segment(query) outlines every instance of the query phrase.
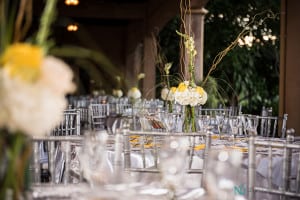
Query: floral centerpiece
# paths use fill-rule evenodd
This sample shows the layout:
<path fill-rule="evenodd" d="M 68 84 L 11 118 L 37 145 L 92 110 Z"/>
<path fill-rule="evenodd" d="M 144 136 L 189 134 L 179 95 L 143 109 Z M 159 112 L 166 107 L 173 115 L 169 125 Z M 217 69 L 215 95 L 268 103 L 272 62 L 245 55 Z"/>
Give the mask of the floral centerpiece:
<path fill-rule="evenodd" d="M 186 80 L 180 83 L 176 89 L 174 96 L 175 97 L 175 101 L 181 105 L 185 106 L 184 113 L 184 120 L 183 125 L 184 123 L 183 132 L 195 132 L 196 130 L 195 107 L 195 106 L 200 105 L 204 105 L 207 100 L 207 94 L 205 90 L 201 86 L 197 86 L 195 82 L 194 71 L 194 62 L 197 52 L 195 48 L 194 41 L 193 37 L 183 33 L 177 32 L 182 38 L 183 36 L 185 48 L 187 52 L 189 60 L 188 64 L 189 72 L 189 76 L 190 74 L 189 80 Z"/>
<path fill-rule="evenodd" d="M 120 76 L 116 76 L 117 83 L 117 87 L 112 90 L 112 94 L 114 97 L 121 98 L 123 96 L 123 92 L 121 88 L 121 78 Z"/>
<path fill-rule="evenodd" d="M 137 78 L 136 85 L 130 88 L 128 91 L 127 95 L 129 99 L 131 102 L 132 103 L 134 104 L 136 101 L 142 97 L 142 94 L 138 87 L 139 81 L 145 77 L 145 74 L 143 73 L 141 73 L 137 75 Z"/>
<path fill-rule="evenodd" d="M 171 87 L 170 84 L 169 76 L 170 72 L 170 68 L 172 67 L 172 63 L 166 63 L 163 70 L 165 75 L 164 81 L 164 85 L 161 91 L 161 99 L 165 101 L 168 111 L 168 112 L 172 112 L 173 110 L 173 103 L 175 99 L 175 96 L 174 96 L 176 89 L 176 87 Z"/>
<path fill-rule="evenodd" d="M 34 44 L 21 42 L 20 36 L 16 38 L 13 42 L 5 44 L 1 43 L 0 54 L 0 148 L 0 199 L 22 199 L 24 196 L 26 173 L 31 152 L 31 144 L 30 140 L 32 136 L 44 135 L 50 132 L 62 119 L 63 110 L 67 107 L 67 102 L 65 95 L 75 90 L 75 86 L 72 81 L 73 74 L 68 65 L 61 60 L 47 54 L 47 41 L 50 25 L 53 19 L 53 13 L 55 10 L 56 0 L 49 0 L 46 4 L 41 20 L 41 24 Z M 31 14 L 31 10 L 26 10 L 21 5 L 17 12 L 19 16 L 27 16 Z M 8 30 L 1 23 L 1 31 Z M 5 41 L 4 34 L 1 37 L 1 41 Z M 22 29 L 19 26 L 15 31 Z M 2 17 L 6 15 L 8 13 L 3 13 Z M 28 19 L 24 19 L 26 25 Z M 5 35 L 10 38 L 10 34 Z M 13 9 L 8 11 L 12 13 Z M 1 18 L 1 22 L 5 19 Z M 2 3 L 1 6 L 6 6 Z M 21 24 L 16 23 L 16 26 Z"/>

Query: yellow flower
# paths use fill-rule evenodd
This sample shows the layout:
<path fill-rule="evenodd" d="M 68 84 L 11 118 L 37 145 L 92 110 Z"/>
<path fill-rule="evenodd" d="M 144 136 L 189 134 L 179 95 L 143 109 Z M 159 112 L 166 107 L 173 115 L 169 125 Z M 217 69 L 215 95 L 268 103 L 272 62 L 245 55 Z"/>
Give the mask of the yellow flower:
<path fill-rule="evenodd" d="M 138 73 L 137 79 L 138 81 L 144 78 L 145 78 L 145 74 L 144 73 L 140 73 L 139 75 Z"/>
<path fill-rule="evenodd" d="M 175 92 L 177 88 L 175 87 L 171 87 L 170 90 L 172 93 L 176 93 Z"/>
<path fill-rule="evenodd" d="M 28 44 L 22 43 L 17 43 L 19 44 L 14 44 L 8 47 L 0 59 L 0 63 L 8 73 L 11 77 L 15 77 L 19 78 L 24 81 L 28 82 L 32 82 L 36 80 L 39 76 L 41 71 L 41 66 L 43 58 L 43 51 L 40 47 Z"/>
<path fill-rule="evenodd" d="M 169 76 L 170 70 L 171 66 L 172 68 L 172 63 L 166 63 L 164 69 L 164 70 L 167 76 L 168 74 Z"/>
<path fill-rule="evenodd" d="M 202 96 L 203 96 L 205 92 L 203 88 L 199 86 L 196 87 L 196 92 L 200 94 Z"/>
<path fill-rule="evenodd" d="M 177 91 L 181 92 L 185 92 L 183 91 L 187 90 L 188 85 L 184 82 L 182 82 L 178 85 L 177 90 Z"/>
<path fill-rule="evenodd" d="M 134 87 L 130 90 L 132 90 L 132 92 L 138 92 L 140 90 L 136 87 Z"/>

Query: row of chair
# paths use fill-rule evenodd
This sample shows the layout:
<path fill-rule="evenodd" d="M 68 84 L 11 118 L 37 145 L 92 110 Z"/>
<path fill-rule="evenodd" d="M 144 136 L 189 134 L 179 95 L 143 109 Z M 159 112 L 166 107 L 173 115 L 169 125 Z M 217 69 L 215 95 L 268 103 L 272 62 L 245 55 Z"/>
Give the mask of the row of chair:
<path fill-rule="evenodd" d="M 300 143 L 293 143 L 293 135 L 289 134 L 286 139 L 276 140 L 258 137 L 254 135 L 248 136 L 248 144 L 247 163 L 246 170 L 248 170 L 247 187 L 247 199 L 251 200 L 258 199 L 258 195 L 262 193 L 270 194 L 272 198 L 279 197 L 282 199 L 296 199 L 300 197 Z M 121 131 L 124 140 L 122 151 L 120 151 L 121 155 L 115 155 L 119 160 L 110 161 L 116 167 L 121 167 L 127 173 L 161 173 L 162 156 L 161 152 L 167 149 L 171 149 L 174 144 L 176 149 L 180 144 L 172 142 L 184 141 L 185 159 L 186 157 L 185 173 L 200 174 L 202 178 L 198 180 L 201 186 L 205 186 L 208 156 L 211 149 L 212 135 L 209 133 L 205 134 L 201 133 L 178 133 L 133 131 L 125 129 Z M 70 176 L 73 172 L 70 169 L 70 165 L 73 145 L 82 145 L 84 137 L 80 136 L 49 136 L 45 137 L 39 137 L 33 138 L 34 144 L 34 179 L 35 183 L 40 182 L 40 164 L 38 160 L 40 151 L 38 144 L 46 141 L 49 155 L 49 169 L 52 176 L 50 180 L 53 183 L 70 183 Z M 257 171 L 258 156 L 261 148 L 265 149 L 264 157 L 267 161 L 267 181 L 265 186 L 258 182 L 257 178 L 259 175 Z M 279 174 L 274 174 L 274 157 L 281 157 Z M 140 155 L 140 165 L 133 164 L 132 161 L 134 155 Z M 280 185 L 275 185 L 272 181 L 275 175 L 281 177 Z M 78 180 L 83 181 L 82 175 L 78 173 Z M 152 161 L 149 167 L 149 155 L 152 155 Z M 58 163 L 64 165 L 63 169 L 58 167 Z M 194 160 L 201 157 L 202 163 L 199 164 L 199 160 Z M 59 144 L 62 154 L 60 155 L 58 149 Z M 201 154 L 198 153 L 201 149 Z M 276 155 L 273 150 L 276 150 Z M 174 152 L 171 153 L 175 156 Z"/>
<path fill-rule="evenodd" d="M 88 109 L 79 108 L 75 109 L 69 108 L 65 110 L 64 114 L 64 118 L 61 124 L 53 130 L 52 135 L 80 135 L 80 129 L 98 130 L 111 129 L 112 123 L 108 119 L 111 115 L 113 109 L 117 109 L 111 107 L 110 104 L 90 104 Z M 213 123 L 216 125 L 216 119 L 217 117 L 221 116 L 226 119 L 230 117 L 235 116 L 243 118 L 256 118 L 257 122 L 257 134 L 266 137 L 285 137 L 288 117 L 287 113 L 282 116 L 273 116 L 268 112 L 264 112 L 264 108 L 261 116 L 251 115 L 246 115 L 241 113 L 241 108 L 230 107 L 208 108 L 202 108 L 201 106 L 197 108 L 197 115 L 207 115 L 215 120 Z M 132 105 L 128 104 L 120 105 L 118 107 L 119 112 L 128 117 L 134 115 Z"/>

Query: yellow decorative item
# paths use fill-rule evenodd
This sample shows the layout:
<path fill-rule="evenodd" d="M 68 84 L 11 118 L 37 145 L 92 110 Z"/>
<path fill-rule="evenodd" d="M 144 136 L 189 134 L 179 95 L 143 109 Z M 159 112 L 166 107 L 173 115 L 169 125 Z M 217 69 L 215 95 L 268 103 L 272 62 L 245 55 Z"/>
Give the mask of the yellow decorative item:
<path fill-rule="evenodd" d="M 18 43 L 10 46 L 6 49 L 0 60 L 0 66 L 6 70 L 12 78 L 17 77 L 15 78 L 19 78 L 23 81 L 28 82 L 32 82 L 36 80 L 40 74 L 42 61 L 43 57 L 43 52 L 41 47 L 23 43 Z"/>
<path fill-rule="evenodd" d="M 28 165 L 31 155 L 31 136 L 37 136 L 44 135 L 50 132 L 63 118 L 63 111 L 67 106 L 66 95 L 74 91 L 75 87 L 73 80 L 73 73 L 69 66 L 61 60 L 47 54 L 48 40 L 51 22 L 53 21 L 57 0 L 47 0 L 42 16 L 41 23 L 36 38 L 31 38 L 36 44 L 22 42 L 20 36 L 25 35 L 25 31 L 26 27 L 18 27 L 19 24 L 15 22 L 14 13 L 25 18 L 20 20 L 24 26 L 30 24 L 27 17 L 32 14 L 29 6 L 24 10 L 20 8 L 12 2 L 4 1 L 0 3 L 1 17 L 0 30 L 1 28 L 0 41 L 0 146 L 0 199 L 10 199 L 15 200 L 22 199 L 26 199 L 25 191 L 29 186 Z M 22 0 L 18 3 L 26 5 L 32 3 Z M 19 35 L 13 40 L 11 39 L 13 35 Z M 12 24 L 1 23 L 8 21 Z M 10 27 L 16 28 L 11 30 Z"/>
<path fill-rule="evenodd" d="M 179 84 L 176 91 L 174 95 L 175 97 L 175 101 L 181 105 L 185 106 L 184 109 L 184 113 L 183 132 L 196 132 L 195 106 L 205 104 L 207 100 L 207 94 L 202 87 L 196 85 L 195 80 L 195 68 L 194 63 L 197 52 L 195 48 L 194 39 L 190 35 L 182 33 L 176 31 L 178 35 L 180 35 L 184 40 L 184 44 L 188 57 L 189 80 L 186 80 L 180 83 Z"/>
<path fill-rule="evenodd" d="M 201 150 L 205 149 L 205 144 L 198 144 L 200 145 L 196 145 L 194 148 L 194 150 L 198 151 Z"/>

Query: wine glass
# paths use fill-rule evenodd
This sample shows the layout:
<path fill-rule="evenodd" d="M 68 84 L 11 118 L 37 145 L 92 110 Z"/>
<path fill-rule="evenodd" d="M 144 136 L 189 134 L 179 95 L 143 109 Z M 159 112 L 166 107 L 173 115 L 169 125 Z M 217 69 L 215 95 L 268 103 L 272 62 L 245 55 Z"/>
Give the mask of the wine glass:
<path fill-rule="evenodd" d="M 223 128 L 225 120 L 225 113 L 216 113 L 216 119 L 218 131 L 220 138 L 220 140 L 223 132 Z"/>
<path fill-rule="evenodd" d="M 245 199 L 244 196 L 246 196 L 246 184 L 244 178 L 244 174 L 243 170 L 241 166 L 242 162 L 242 156 L 243 158 L 242 152 L 237 150 L 221 149 L 210 149 L 207 164 L 207 169 L 205 177 L 205 186 L 207 190 L 208 195 L 211 199 L 222 200 L 230 200 Z M 240 188 L 240 193 L 238 194 L 235 192 L 236 188 Z"/>
<path fill-rule="evenodd" d="M 233 144 L 234 146 L 235 139 L 238 134 L 239 130 L 239 129 L 241 126 L 242 122 L 240 117 L 238 116 L 231 116 L 229 119 L 229 123 L 231 130 L 231 136 L 233 136 Z"/>
<path fill-rule="evenodd" d="M 246 128 L 248 133 L 248 135 L 257 135 L 257 129 L 259 121 L 259 117 L 256 115 L 248 115 L 246 119 L 247 119 L 247 124 Z"/>
<path fill-rule="evenodd" d="M 108 182 L 110 179 L 113 171 L 111 163 L 106 159 L 108 159 L 106 149 L 106 145 L 108 136 L 106 132 L 107 131 L 103 131 L 91 132 L 90 131 L 85 133 L 83 145 L 79 158 L 82 172 L 83 172 L 83 177 L 89 182 L 92 187 L 95 185 L 100 185 Z"/>
<path fill-rule="evenodd" d="M 176 190 L 182 189 L 182 185 L 184 180 L 184 174 L 187 161 L 188 157 L 187 156 L 187 152 L 189 144 L 188 137 L 187 137 L 176 136 L 166 137 L 164 143 L 161 149 L 160 148 L 159 157 L 160 162 L 159 164 L 159 168 L 162 175 L 162 181 L 163 185 L 169 189 L 171 193 L 175 194 Z"/>
<path fill-rule="evenodd" d="M 170 113 L 165 113 L 162 118 L 163 121 L 165 125 L 167 132 L 174 132 L 176 119 L 176 114 Z"/>
<path fill-rule="evenodd" d="M 240 114 L 239 116 L 241 120 L 241 125 L 242 131 L 246 137 L 247 133 L 247 115 L 243 114 Z"/>
<path fill-rule="evenodd" d="M 211 127 L 210 126 L 211 119 L 209 115 L 202 115 L 198 116 L 198 123 L 200 130 L 200 132 L 206 133 Z"/>

